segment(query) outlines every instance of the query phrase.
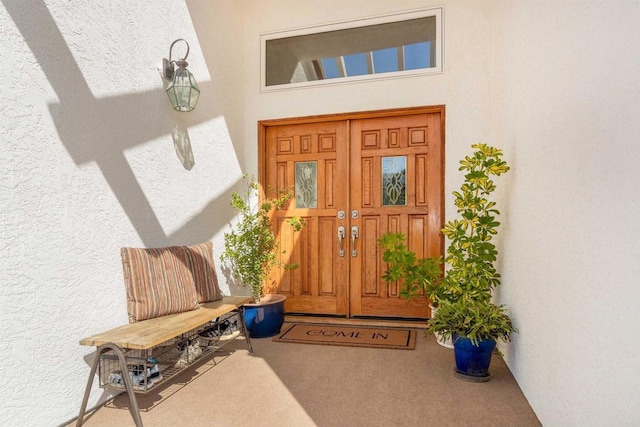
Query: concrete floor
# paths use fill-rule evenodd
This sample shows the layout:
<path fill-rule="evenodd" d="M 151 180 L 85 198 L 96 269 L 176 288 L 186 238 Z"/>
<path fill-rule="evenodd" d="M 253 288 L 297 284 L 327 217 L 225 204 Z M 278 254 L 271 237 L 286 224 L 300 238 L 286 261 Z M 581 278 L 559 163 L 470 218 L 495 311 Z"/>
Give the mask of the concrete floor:
<path fill-rule="evenodd" d="M 453 375 L 453 350 L 438 346 L 433 336 L 424 337 L 420 330 L 415 350 L 395 350 L 281 343 L 266 339 L 253 339 L 254 353 L 248 353 L 243 339 L 228 345 L 229 350 L 203 365 L 191 368 L 145 395 L 138 396 L 142 419 L 146 426 L 350 426 L 484 426 L 539 426 L 539 422 L 501 357 L 494 355 L 491 367 L 492 379 L 485 383 L 473 383 L 460 380 Z M 127 394 L 122 394 L 105 406 L 85 417 L 85 426 L 133 426 Z"/>

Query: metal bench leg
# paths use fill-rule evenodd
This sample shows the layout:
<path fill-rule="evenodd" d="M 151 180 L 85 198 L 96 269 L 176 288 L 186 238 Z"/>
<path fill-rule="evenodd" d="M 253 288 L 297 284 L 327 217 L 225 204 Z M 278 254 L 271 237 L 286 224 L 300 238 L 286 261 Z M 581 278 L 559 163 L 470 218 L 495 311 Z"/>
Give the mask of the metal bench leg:
<path fill-rule="evenodd" d="M 91 369 L 77 421 L 77 426 L 82 426 L 84 419 L 87 404 L 95 374 L 100 360 L 100 356 L 106 351 L 113 350 L 120 362 L 120 368 L 125 384 L 125 388 L 130 400 L 130 412 L 137 427 L 143 426 L 136 398 L 134 392 L 124 352 L 122 348 L 112 343 L 107 343 L 98 347 L 92 365 Z"/>
<path fill-rule="evenodd" d="M 238 308 L 238 315 L 240 318 L 241 325 L 243 334 L 245 335 L 245 338 L 249 352 L 252 353 L 253 351 L 248 330 L 247 330 L 244 318 L 244 308 L 243 306 Z"/>

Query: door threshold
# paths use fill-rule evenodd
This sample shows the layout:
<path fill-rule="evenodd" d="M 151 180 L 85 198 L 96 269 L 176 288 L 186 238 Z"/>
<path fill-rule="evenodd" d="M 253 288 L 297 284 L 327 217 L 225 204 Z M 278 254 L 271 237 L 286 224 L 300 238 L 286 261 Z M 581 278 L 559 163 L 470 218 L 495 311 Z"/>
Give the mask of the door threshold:
<path fill-rule="evenodd" d="M 285 322 L 290 323 L 317 323 L 337 325 L 371 326 L 394 328 L 426 329 L 427 325 L 427 320 L 417 320 L 413 319 L 407 320 L 399 319 L 367 318 L 352 318 L 305 315 L 285 315 Z"/>

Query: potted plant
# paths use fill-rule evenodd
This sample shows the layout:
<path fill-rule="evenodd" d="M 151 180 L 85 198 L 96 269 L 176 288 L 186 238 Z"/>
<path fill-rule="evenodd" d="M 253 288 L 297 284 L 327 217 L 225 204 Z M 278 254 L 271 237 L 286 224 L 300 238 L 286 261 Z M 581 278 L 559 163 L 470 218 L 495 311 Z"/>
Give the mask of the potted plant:
<path fill-rule="evenodd" d="M 442 270 L 443 264 L 442 257 L 434 258 L 417 258 L 415 253 L 407 248 L 405 235 L 401 233 L 395 233 L 387 232 L 376 242 L 384 250 L 382 258 L 387 265 L 387 269 L 381 278 L 387 283 L 400 281 L 400 296 L 409 299 L 418 296 L 426 296 L 430 301 L 429 306 L 432 318 L 436 316 L 439 301 L 449 297 L 447 289 L 442 282 L 443 277 Z M 443 337 L 437 333 L 435 338 L 439 344 L 448 348 L 453 348 L 452 340 Z"/>
<path fill-rule="evenodd" d="M 263 285 L 272 267 L 281 265 L 279 259 L 279 244 L 273 231 L 271 218 L 275 210 L 283 209 L 293 195 L 292 190 L 278 191 L 276 199 L 257 201 L 258 184 L 255 178 L 244 175 L 248 189 L 242 195 L 237 192 L 232 193 L 230 204 L 236 212 L 238 221 L 224 236 L 225 248 L 221 256 L 221 261 L 237 281 L 250 288 L 255 303 L 245 305 L 245 323 L 251 337 L 259 338 L 273 336 L 279 333 L 284 320 L 284 304 L 286 297 L 282 295 L 264 295 Z M 298 232 L 302 226 L 302 221 L 295 217 L 287 222 Z M 286 268 L 295 268 L 295 265 L 287 265 Z"/>
<path fill-rule="evenodd" d="M 500 224 L 496 219 L 499 212 L 489 197 L 496 187 L 491 177 L 501 175 L 509 171 L 509 167 L 502 157 L 502 151 L 484 144 L 475 144 L 473 154 L 461 160 L 459 170 L 465 172 L 465 178 L 460 190 L 453 192 L 459 218 L 447 222 L 441 232 L 450 240 L 445 261 L 448 267 L 443 281 L 450 298 L 440 301 L 437 315 L 429 322 L 428 331 L 453 338 L 456 358 L 456 373 L 465 378 L 483 381 L 490 377 L 488 370 L 491 356 L 497 340 L 509 341 L 512 333 L 516 331 L 503 305 L 497 306 L 491 302 L 492 292 L 500 283 L 500 276 L 495 267 L 498 251 L 491 241 Z"/>
<path fill-rule="evenodd" d="M 430 319 L 428 326 L 428 331 L 453 340 L 456 365 L 454 371 L 460 378 L 477 381 L 487 381 L 490 377 L 489 369 L 492 353 L 496 348 L 496 340 L 510 341 L 511 332 L 516 331 L 503 305 L 498 306 L 487 300 L 477 300 L 466 294 L 465 296 L 455 301 L 442 301 L 438 308 L 438 314 Z"/>
<path fill-rule="evenodd" d="M 498 254 L 496 247 L 491 241 L 500 224 L 496 219 L 499 212 L 489 197 L 496 187 L 491 177 L 501 175 L 510 169 L 502 157 L 502 151 L 484 144 L 475 144 L 473 156 L 467 156 L 461 161 L 459 170 L 465 171 L 465 179 L 460 190 L 453 192 L 459 218 L 447 222 L 441 232 L 450 240 L 444 262 L 449 266 L 443 276 L 434 274 L 441 259 L 416 259 L 415 254 L 406 248 L 404 235 L 393 235 L 388 233 L 378 242 L 385 250 L 382 260 L 388 263 L 388 269 L 382 277 L 386 281 L 403 280 L 402 295 L 408 298 L 423 293 L 435 303 L 437 310 L 429 320 L 427 333 L 434 333 L 439 341 L 451 339 L 455 350 L 456 372 L 462 378 L 481 381 L 491 378 L 488 372 L 491 355 L 498 340 L 509 341 L 512 333 L 516 331 L 503 305 L 497 306 L 491 302 L 492 292 L 500 283 L 500 276 L 494 265 Z"/>

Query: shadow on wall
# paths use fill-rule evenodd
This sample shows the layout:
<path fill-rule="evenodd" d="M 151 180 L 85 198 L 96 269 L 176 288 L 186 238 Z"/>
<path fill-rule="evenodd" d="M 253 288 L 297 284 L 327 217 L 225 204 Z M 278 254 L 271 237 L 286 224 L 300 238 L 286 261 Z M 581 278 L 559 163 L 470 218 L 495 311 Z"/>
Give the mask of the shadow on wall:
<path fill-rule="evenodd" d="M 233 188 L 211 201 L 185 225 L 170 235 L 165 233 L 125 156 L 126 150 L 163 135 L 172 134 L 177 156 L 188 171 L 193 167 L 194 161 L 187 128 L 212 119 L 206 113 L 214 110 L 206 107 L 177 119 L 178 111 L 168 115 L 155 114 L 159 102 L 168 102 L 163 89 L 157 89 L 140 93 L 125 94 L 99 99 L 94 97 L 81 71 L 46 5 L 42 0 L 1 0 L 5 7 L 33 53 L 60 101 L 48 106 L 60 138 L 76 165 L 95 162 L 146 247 L 168 245 L 172 242 L 210 239 L 216 232 L 224 227 L 232 216 L 232 211 L 227 203 Z M 212 89 L 212 83 L 208 81 L 200 85 L 202 93 Z M 131 105 L 137 107 L 132 113 Z"/>

